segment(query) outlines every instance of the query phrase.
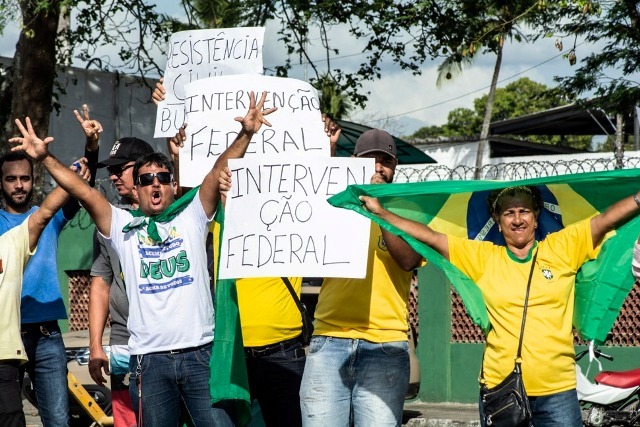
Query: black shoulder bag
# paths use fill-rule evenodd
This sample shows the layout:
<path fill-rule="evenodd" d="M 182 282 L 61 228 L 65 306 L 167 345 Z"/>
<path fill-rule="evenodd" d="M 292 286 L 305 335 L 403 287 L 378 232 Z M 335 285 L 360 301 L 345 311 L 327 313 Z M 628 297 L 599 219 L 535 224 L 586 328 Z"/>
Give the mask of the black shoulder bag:
<path fill-rule="evenodd" d="M 309 344 L 313 333 L 314 328 L 313 324 L 313 320 L 309 314 L 305 305 L 299 298 L 289 280 L 287 277 L 281 277 L 282 281 L 284 282 L 301 314 L 302 322 L 301 342 L 305 346 Z"/>
<path fill-rule="evenodd" d="M 527 427 L 531 418 L 531 413 L 528 399 L 522 378 L 521 367 L 521 351 L 531 282 L 537 255 L 537 250 L 533 258 L 527 286 L 519 342 L 514 369 L 501 383 L 492 388 L 487 388 L 484 382 L 484 377 L 481 370 L 481 388 L 480 392 L 484 415 L 484 421 L 487 426 L 504 427 Z"/>

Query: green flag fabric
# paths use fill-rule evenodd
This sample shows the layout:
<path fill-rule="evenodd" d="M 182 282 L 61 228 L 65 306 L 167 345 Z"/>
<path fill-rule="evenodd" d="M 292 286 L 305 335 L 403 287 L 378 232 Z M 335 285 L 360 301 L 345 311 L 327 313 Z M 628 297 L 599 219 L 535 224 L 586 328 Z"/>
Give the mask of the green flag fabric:
<path fill-rule="evenodd" d="M 213 405 L 222 404 L 227 407 L 231 406 L 236 416 L 236 426 L 247 426 L 251 419 L 250 398 L 248 378 L 244 353 L 244 347 L 239 315 L 236 286 L 235 280 L 229 279 L 216 280 L 215 291 L 215 331 L 213 347 L 210 363 L 210 391 Z M 224 209 L 219 205 L 215 219 L 223 228 L 224 220 Z M 216 266 L 215 272 L 220 271 Z M 213 251 L 219 251 L 218 247 Z"/>
<path fill-rule="evenodd" d="M 385 208 L 396 214 L 427 224 L 435 230 L 448 234 L 473 239 L 485 240 L 504 245 L 504 238 L 491 218 L 485 200 L 492 190 L 517 185 L 529 185 L 538 187 L 543 195 L 544 207 L 538 219 L 537 240 L 543 240 L 546 235 L 578 221 L 589 218 L 603 211 L 615 202 L 640 190 L 640 168 L 539 178 L 508 182 L 496 181 L 448 181 L 377 185 L 353 185 L 328 200 L 332 205 L 353 210 L 371 219 L 386 229 L 401 236 L 430 262 L 442 269 L 461 297 L 472 320 L 486 332 L 491 328 L 487 312 L 480 290 L 473 281 L 435 251 L 366 211 L 359 199 L 360 194 L 377 197 Z M 634 217 L 606 236 L 596 259 L 584 264 L 576 278 L 574 325 L 583 339 L 604 342 L 634 281 L 631 271 L 631 262 L 634 243 L 640 233 L 640 217 Z"/>

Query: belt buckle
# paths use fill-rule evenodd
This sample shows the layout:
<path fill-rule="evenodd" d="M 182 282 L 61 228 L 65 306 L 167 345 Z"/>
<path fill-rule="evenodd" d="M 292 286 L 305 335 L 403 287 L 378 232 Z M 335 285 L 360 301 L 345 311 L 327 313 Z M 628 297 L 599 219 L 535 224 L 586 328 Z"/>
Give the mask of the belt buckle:
<path fill-rule="evenodd" d="M 169 353 L 171 355 L 179 354 L 183 352 L 183 350 L 182 349 L 179 349 L 175 350 L 170 350 Z"/>

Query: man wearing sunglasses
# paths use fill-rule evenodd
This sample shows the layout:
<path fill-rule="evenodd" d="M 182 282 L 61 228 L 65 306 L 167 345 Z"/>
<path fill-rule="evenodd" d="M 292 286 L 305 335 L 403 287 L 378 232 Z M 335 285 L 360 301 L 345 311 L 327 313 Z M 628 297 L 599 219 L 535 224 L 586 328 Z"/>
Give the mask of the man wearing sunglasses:
<path fill-rule="evenodd" d="M 101 387 L 106 381 L 104 374 L 109 375 L 114 421 L 114 427 L 128 427 L 137 424 L 126 376 L 129 371 L 129 356 L 128 345 L 129 335 L 127 324 L 129 305 L 118 256 L 105 238 L 96 232 L 94 236 L 94 260 L 91 270 L 91 279 L 89 299 L 89 322 L 90 344 L 89 372 L 92 378 Z M 133 167 L 137 159 L 155 151 L 148 143 L 136 137 L 125 137 L 115 142 L 108 158 L 98 163 L 98 168 L 106 167 L 108 176 L 120 197 L 120 203 L 117 207 L 127 210 L 138 209 L 137 195 L 134 190 Z M 110 362 L 102 346 L 102 338 L 109 313 L 111 316 L 111 325 L 109 342 L 110 348 Z"/>
<path fill-rule="evenodd" d="M 226 425 L 232 424 L 224 411 L 212 408 L 209 387 L 209 362 L 213 337 L 213 311 L 206 260 L 205 236 L 220 198 L 218 176 L 226 160 L 244 155 L 252 137 L 264 124 L 270 126 L 266 118 L 275 108 L 263 110 L 266 91 L 257 103 L 252 91 L 249 102 L 249 109 L 244 118 L 235 118 L 242 126 L 236 139 L 218 159 L 201 184 L 174 203 L 175 183 L 172 178 L 173 166 L 167 157 L 159 153 L 149 154 L 136 161 L 133 172 L 140 210 L 129 212 L 111 206 L 101 193 L 87 186 L 74 173 L 69 173 L 47 149 L 52 138 L 41 139 L 37 137 L 27 117 L 25 126 L 16 120 L 22 136 L 9 140 L 35 159 L 40 160 L 59 185 L 81 201 L 93 219 L 100 233 L 107 238 L 121 260 L 130 307 L 128 324 L 131 337 L 129 341 L 130 361 L 130 393 L 139 399 L 139 415 L 143 424 L 149 426 L 173 426 L 177 425 L 182 400 L 195 426 Z"/>

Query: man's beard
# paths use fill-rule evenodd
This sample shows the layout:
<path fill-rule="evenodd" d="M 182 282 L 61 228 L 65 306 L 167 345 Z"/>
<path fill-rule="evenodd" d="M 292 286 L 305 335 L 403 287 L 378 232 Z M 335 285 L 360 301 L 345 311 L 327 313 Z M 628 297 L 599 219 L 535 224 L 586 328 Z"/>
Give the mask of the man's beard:
<path fill-rule="evenodd" d="M 18 201 L 14 200 L 14 196 L 8 193 L 2 188 L 2 194 L 5 204 L 15 210 L 18 210 L 27 206 L 28 206 L 31 201 L 33 193 L 33 189 L 29 191 L 23 201 Z"/>

